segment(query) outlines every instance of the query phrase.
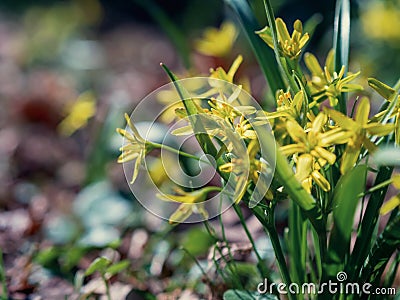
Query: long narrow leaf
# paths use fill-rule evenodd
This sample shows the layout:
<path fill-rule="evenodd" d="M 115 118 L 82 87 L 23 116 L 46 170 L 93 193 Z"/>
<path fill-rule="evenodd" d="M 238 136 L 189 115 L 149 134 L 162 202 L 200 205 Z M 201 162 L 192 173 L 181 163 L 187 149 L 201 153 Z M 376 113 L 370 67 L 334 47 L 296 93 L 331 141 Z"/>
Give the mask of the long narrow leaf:
<path fill-rule="evenodd" d="M 345 270 L 351 280 L 357 279 L 362 266 L 366 259 L 373 240 L 373 235 L 379 216 L 379 211 L 385 197 L 387 190 L 387 186 L 372 193 L 368 202 L 358 233 L 355 245 L 351 254 L 349 262 L 346 266 Z M 378 185 L 390 178 L 393 171 L 393 167 L 381 166 L 375 180 L 374 186 Z"/>
<path fill-rule="evenodd" d="M 363 282 L 366 280 L 371 283 L 378 283 L 380 280 L 381 275 L 382 275 L 387 264 L 392 255 L 400 245 L 400 214 L 398 211 L 397 214 L 387 225 L 385 229 L 379 237 L 374 245 L 368 258 L 367 263 L 362 270 L 360 281 Z"/>
<path fill-rule="evenodd" d="M 272 94 L 279 89 L 286 88 L 280 72 L 275 62 L 274 55 L 271 49 L 270 50 L 254 32 L 261 28 L 253 14 L 249 5 L 246 0 L 225 0 L 228 5 L 232 8 L 238 17 L 248 40 L 256 57 L 268 83 L 272 92 Z"/>
<path fill-rule="evenodd" d="M 353 227 L 355 211 L 358 203 L 358 195 L 364 191 L 365 185 L 363 178 L 366 178 L 367 166 L 365 165 L 359 165 L 351 170 L 342 177 L 339 180 L 334 191 L 333 202 L 333 216 L 334 226 L 330 236 L 326 267 L 327 276 L 330 277 L 335 276 L 338 272 L 342 270 L 350 251 L 350 240 Z"/>
<path fill-rule="evenodd" d="M 343 65 L 347 68 L 348 64 L 350 43 L 350 0 L 337 0 L 336 5 L 335 17 L 334 26 L 334 32 L 333 47 L 335 51 L 335 59 L 334 57 L 335 65 L 335 71 L 338 73 Z M 339 99 L 338 107 L 340 111 L 345 114 L 347 110 L 346 103 L 346 99 L 343 93 Z M 347 70 L 345 68 L 345 73 Z"/>

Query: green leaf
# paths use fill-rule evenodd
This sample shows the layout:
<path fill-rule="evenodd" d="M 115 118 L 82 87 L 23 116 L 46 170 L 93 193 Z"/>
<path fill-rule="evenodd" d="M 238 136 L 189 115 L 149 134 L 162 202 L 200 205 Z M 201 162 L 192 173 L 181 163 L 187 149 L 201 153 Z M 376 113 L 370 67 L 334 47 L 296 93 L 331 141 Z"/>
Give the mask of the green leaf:
<path fill-rule="evenodd" d="M 239 290 L 235 290 L 231 289 L 226 291 L 223 296 L 223 300 L 276 300 L 278 299 L 275 295 L 267 294 L 262 295 L 257 292 L 252 292 Z"/>
<path fill-rule="evenodd" d="M 359 228 L 356 241 L 348 263 L 346 266 L 345 270 L 349 277 L 350 282 L 355 282 L 351 280 L 356 280 L 371 248 L 371 245 L 374 238 L 373 236 L 375 231 L 376 225 L 378 221 L 380 208 L 385 198 L 388 187 L 386 186 L 372 193 L 369 200 Z M 392 167 L 383 166 L 379 168 L 374 184 L 376 186 L 390 179 L 393 169 Z"/>
<path fill-rule="evenodd" d="M 333 218 L 334 224 L 330 238 L 327 259 L 327 272 L 328 276 L 334 276 L 343 269 L 344 264 L 349 255 L 350 249 L 350 240 L 354 222 L 354 216 L 358 201 L 359 196 L 364 190 L 367 171 L 367 165 L 358 165 L 343 176 L 339 180 L 334 191 L 333 200 Z"/>
<path fill-rule="evenodd" d="M 87 276 L 92 274 L 97 271 L 98 271 L 102 274 L 104 274 L 106 269 L 111 263 L 112 262 L 108 259 L 104 257 L 98 257 L 91 263 L 85 272 L 86 277 Z"/>
<path fill-rule="evenodd" d="M 107 275 L 111 277 L 117 274 L 126 269 L 130 266 L 130 261 L 128 260 L 122 260 L 108 267 L 105 271 L 107 274 Z"/>
<path fill-rule="evenodd" d="M 368 258 L 365 266 L 363 267 L 360 278 L 360 282 L 368 282 L 378 284 L 387 264 L 389 261 L 392 255 L 400 245 L 400 213 L 397 211 L 391 219 L 386 226 L 384 230 L 375 243 Z"/>
<path fill-rule="evenodd" d="M 280 71 L 275 61 L 273 51 L 264 43 L 260 37 L 255 34 L 255 31 L 259 30 L 261 27 L 258 23 L 249 5 L 246 0 L 224 0 L 234 11 L 238 17 L 248 40 L 257 59 L 273 94 L 278 90 L 285 87 Z"/>
<path fill-rule="evenodd" d="M 350 42 L 350 0 L 337 0 L 336 5 L 335 17 L 334 26 L 334 30 L 333 47 L 335 51 L 334 63 L 336 72 L 339 72 L 342 66 L 345 65 L 345 75 L 347 70 L 349 54 Z M 346 114 L 347 107 L 346 106 L 346 100 L 343 94 L 342 97 L 339 97 L 339 104 L 338 102 L 339 109 L 342 113 Z"/>

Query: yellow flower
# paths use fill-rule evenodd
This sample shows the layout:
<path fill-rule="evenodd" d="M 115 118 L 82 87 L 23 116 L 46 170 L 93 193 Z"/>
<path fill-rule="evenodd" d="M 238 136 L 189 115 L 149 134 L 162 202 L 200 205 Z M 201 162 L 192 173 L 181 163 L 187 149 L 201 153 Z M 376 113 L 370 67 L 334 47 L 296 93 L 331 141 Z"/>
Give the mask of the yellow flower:
<path fill-rule="evenodd" d="M 219 57 L 223 57 L 230 53 L 237 36 L 237 31 L 235 25 L 231 22 L 226 21 L 221 24 L 220 28 L 207 28 L 203 34 L 203 38 L 195 41 L 195 47 L 197 51 L 205 55 L 210 56 Z"/>
<path fill-rule="evenodd" d="M 316 57 L 310 53 L 306 53 L 304 56 L 304 60 L 307 67 L 311 73 L 311 80 L 309 81 L 309 85 L 314 102 L 310 103 L 310 107 L 314 106 L 328 98 L 331 106 L 336 106 L 338 102 L 338 98 L 342 92 L 360 91 L 364 89 L 361 85 L 350 83 L 352 81 L 361 73 L 359 72 L 344 77 L 345 67 L 344 65 L 339 72 L 339 74 L 334 71 L 333 58 L 333 51 L 330 51 L 327 57 L 324 69 L 322 69 Z"/>
<path fill-rule="evenodd" d="M 219 167 L 220 171 L 225 172 L 233 173 L 237 178 L 235 193 L 236 198 L 235 203 L 239 203 L 246 191 L 246 187 L 251 180 L 255 184 L 257 184 L 260 174 L 266 172 L 267 167 L 266 163 L 256 158 L 260 150 L 259 141 L 253 138 L 249 143 L 247 150 L 247 157 L 232 158 L 230 162 L 224 164 Z M 268 199 L 272 199 L 272 192 L 264 187 L 267 192 L 266 197 Z"/>
<path fill-rule="evenodd" d="M 371 142 L 368 136 L 385 136 L 394 130 L 394 124 L 382 124 L 378 122 L 369 122 L 368 118 L 370 110 L 369 98 L 363 97 L 358 105 L 354 120 L 335 110 L 326 110 L 331 118 L 335 121 L 338 126 L 349 133 L 351 133 L 351 137 L 348 141 L 347 145 L 342 157 L 342 160 L 340 169 L 342 174 L 344 174 L 354 166 L 359 156 L 362 145 L 370 152 L 374 152 L 376 149 L 376 145 Z"/>
<path fill-rule="evenodd" d="M 296 20 L 293 25 L 294 29 L 291 37 L 285 23 L 281 18 L 276 18 L 276 25 L 278 37 L 279 50 L 282 56 L 284 56 L 292 60 L 298 59 L 300 55 L 302 49 L 307 43 L 309 39 L 308 33 L 303 34 L 303 28 L 301 20 Z M 261 30 L 256 32 L 267 44 L 269 47 L 274 48 L 274 44 L 270 27 L 267 26 Z"/>
<path fill-rule="evenodd" d="M 281 117 L 287 118 L 298 119 L 300 116 L 304 100 L 304 96 L 302 91 L 300 91 L 292 98 L 290 92 L 285 92 L 282 90 L 277 91 L 277 111 L 270 113 L 266 112 L 267 119 L 271 119 Z"/>
<path fill-rule="evenodd" d="M 396 101 L 395 106 L 389 118 L 395 117 L 395 141 L 398 146 L 400 143 L 400 96 L 394 89 L 374 78 L 368 78 L 368 84 L 377 92 L 384 98 L 389 102 Z M 386 114 L 388 109 L 386 109 L 374 116 L 373 120 L 380 120 Z"/>
<path fill-rule="evenodd" d="M 151 151 L 154 147 L 144 139 L 140 135 L 136 128 L 131 122 L 129 116 L 125 113 L 125 118 L 131 132 L 124 129 L 118 128 L 115 130 L 122 136 L 126 139 L 127 143 L 120 148 L 121 154 L 118 158 L 118 163 L 124 163 L 128 161 L 135 160 L 134 170 L 131 182 L 132 185 L 138 176 L 139 168 L 142 163 L 144 159 L 146 154 Z"/>
<path fill-rule="evenodd" d="M 58 126 L 58 129 L 62 135 L 68 136 L 72 135 L 75 131 L 85 126 L 90 118 L 93 117 L 96 111 L 96 103 L 95 98 L 93 92 L 88 91 L 79 95 L 76 101 L 68 110 L 68 115 L 62 121 Z"/>
<path fill-rule="evenodd" d="M 323 130 L 328 120 L 326 114 L 320 112 L 311 123 L 310 128 L 305 131 L 296 121 L 289 119 L 286 124 L 287 130 L 292 140 L 296 143 L 279 147 L 283 154 L 289 156 L 295 154 L 301 154 L 297 157 L 296 166 L 296 177 L 303 185 L 306 190 L 310 193 L 312 180 L 320 186 L 325 191 L 330 191 L 330 184 L 322 175 L 319 171 L 326 163 L 332 165 L 336 160 L 336 155 L 327 149 L 333 145 L 346 143 L 350 135 L 339 128 L 337 128 L 324 132 Z"/>
<path fill-rule="evenodd" d="M 364 32 L 371 38 L 389 42 L 396 45 L 400 39 L 400 3 L 398 0 L 396 6 L 395 1 L 378 1 L 376 2 L 372 2 L 367 7 L 361 14 L 361 22 Z"/>
<path fill-rule="evenodd" d="M 208 218 L 208 214 L 204 207 L 204 202 L 207 198 L 207 195 L 211 192 L 221 191 L 221 188 L 217 187 L 204 187 L 204 188 L 191 192 L 186 192 L 182 190 L 178 189 L 176 191 L 177 195 L 167 194 L 157 194 L 156 196 L 160 199 L 165 201 L 182 203 L 174 213 L 170 216 L 169 221 L 172 224 L 181 223 L 185 221 L 193 212 L 198 212 L 206 219 Z"/>
<path fill-rule="evenodd" d="M 398 206 L 400 206 L 400 194 L 398 194 L 392 197 L 383 204 L 380 210 L 380 214 L 383 215 L 387 214 Z M 392 185 L 398 190 L 400 190 L 400 175 L 397 174 L 392 177 Z"/>
<path fill-rule="evenodd" d="M 238 55 L 227 72 L 221 67 L 219 67 L 215 70 L 211 68 L 209 73 L 211 73 L 210 78 L 223 80 L 228 82 L 233 83 L 233 79 L 238 69 L 243 61 L 243 57 L 240 55 Z"/>

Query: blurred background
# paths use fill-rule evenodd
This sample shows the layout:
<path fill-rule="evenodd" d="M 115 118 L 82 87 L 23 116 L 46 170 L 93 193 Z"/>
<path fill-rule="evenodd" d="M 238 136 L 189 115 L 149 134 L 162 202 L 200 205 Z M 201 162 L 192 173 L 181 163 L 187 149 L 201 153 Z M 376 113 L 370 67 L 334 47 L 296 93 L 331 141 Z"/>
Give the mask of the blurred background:
<path fill-rule="evenodd" d="M 105 255 L 115 262 L 128 259 L 130 264 L 123 272 L 111 278 L 113 299 L 154 299 L 153 294 L 159 299 L 201 299 L 210 294 L 210 280 L 214 280 L 213 295 L 227 288 L 211 270 L 208 254 L 214 241 L 201 225 L 184 225 L 172 228 L 164 221 L 146 212 L 135 200 L 128 187 L 121 165 L 116 163 L 122 139 L 115 133 L 115 128 L 124 126 L 123 113 L 132 111 L 137 103 L 150 92 L 169 81 L 159 65 L 161 61 L 179 75 L 209 75 L 209 68 L 223 67 L 227 69 L 239 53 L 245 57 L 237 75 L 247 82 L 253 96 L 262 103 L 271 103 L 272 99 L 266 99 L 268 88 L 232 11 L 221 0 L 149 0 L 124 0 L 26 1 L 1 0 L 0 8 L 0 243 L 3 259 L 0 272 L 11 299 L 64 299 L 64 295 L 77 300 L 76 288 L 83 285 L 87 294 L 104 295 L 104 286 L 96 275 L 82 278 L 82 273 L 96 256 Z M 372 75 L 392 86 L 398 78 L 400 67 L 400 0 L 352 1 L 351 71 L 362 71 L 361 82 Z M 315 53 L 322 63 L 332 44 L 334 1 L 281 1 L 273 1 L 276 14 L 291 25 L 298 17 L 315 29 L 307 50 Z M 244 277 L 256 277 L 257 271 L 237 217 L 228 211 L 224 216 L 226 239 L 235 244 Z M 225 21 L 233 22 L 236 34 L 224 52 L 214 53 L 200 50 L 197 46 L 208 27 L 218 27 Z M 273 264 L 268 242 L 254 219 L 249 217 L 248 224 L 269 263 Z M 261 28 L 266 25 L 262 0 L 251 0 L 251 4 Z M 285 211 L 279 211 L 277 220 L 285 224 Z"/>

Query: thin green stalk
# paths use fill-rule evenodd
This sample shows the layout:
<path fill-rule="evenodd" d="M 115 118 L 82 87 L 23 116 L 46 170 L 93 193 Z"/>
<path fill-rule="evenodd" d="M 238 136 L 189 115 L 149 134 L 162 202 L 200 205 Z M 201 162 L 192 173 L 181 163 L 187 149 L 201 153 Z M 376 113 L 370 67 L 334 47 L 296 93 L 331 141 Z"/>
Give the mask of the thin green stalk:
<path fill-rule="evenodd" d="M 163 149 L 173 153 L 175 153 L 182 156 L 197 160 L 198 161 L 212 165 L 209 160 L 203 160 L 200 158 L 196 156 L 185 152 L 174 148 L 163 144 L 161 144 L 150 142 L 146 142 L 152 145 L 155 148 Z"/>
<path fill-rule="evenodd" d="M 278 234 L 276 230 L 274 214 L 274 209 L 272 206 L 270 209 L 265 211 L 266 214 L 267 226 L 263 228 L 266 230 L 270 238 L 274 251 L 275 255 L 282 278 L 288 288 L 292 282 L 285 258 L 280 242 Z M 295 300 L 295 296 L 290 293 L 287 294 L 289 300 Z"/>
<path fill-rule="evenodd" d="M 1 249 L 0 250 L 0 278 L 2 286 L 2 292 L 1 299 L 3 300 L 7 300 L 8 298 L 8 291 L 6 281 L 6 274 L 4 266 L 3 257 L 3 253 Z"/>
<path fill-rule="evenodd" d="M 102 273 L 101 276 L 103 281 L 105 285 L 106 290 L 107 300 L 112 300 L 110 290 L 109 283 L 107 279 L 106 278 L 104 273 Z"/>
<path fill-rule="evenodd" d="M 234 204 L 233 206 L 235 211 L 239 218 L 241 224 L 253 248 L 253 250 L 257 258 L 258 262 L 258 266 L 262 276 L 265 278 L 267 278 L 268 282 L 273 282 L 273 281 L 268 270 L 265 265 L 265 261 L 262 258 L 258 251 L 254 240 L 249 230 L 245 220 L 244 219 L 242 211 L 239 205 Z M 273 290 L 274 294 L 278 295 L 277 289 L 274 285 Z"/>

